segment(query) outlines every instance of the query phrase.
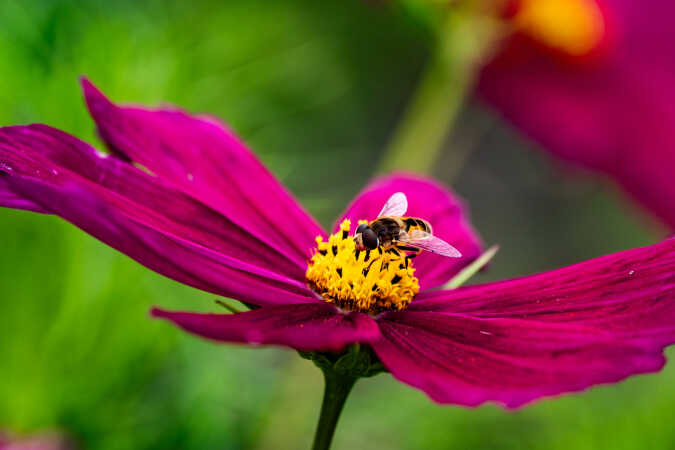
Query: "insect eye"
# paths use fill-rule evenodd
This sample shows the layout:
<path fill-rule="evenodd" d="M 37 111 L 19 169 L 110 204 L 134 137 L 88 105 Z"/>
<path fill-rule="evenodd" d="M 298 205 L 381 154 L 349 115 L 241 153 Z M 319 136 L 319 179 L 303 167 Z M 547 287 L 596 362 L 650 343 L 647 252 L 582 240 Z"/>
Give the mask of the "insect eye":
<path fill-rule="evenodd" d="M 356 234 L 361 233 L 362 233 L 367 229 L 369 229 L 369 226 L 366 224 L 362 224 L 358 226 L 355 232 Z"/>
<path fill-rule="evenodd" d="M 374 231 L 369 227 L 362 231 L 362 238 L 364 246 L 369 249 L 376 249 L 379 245 L 379 241 L 378 237 Z"/>

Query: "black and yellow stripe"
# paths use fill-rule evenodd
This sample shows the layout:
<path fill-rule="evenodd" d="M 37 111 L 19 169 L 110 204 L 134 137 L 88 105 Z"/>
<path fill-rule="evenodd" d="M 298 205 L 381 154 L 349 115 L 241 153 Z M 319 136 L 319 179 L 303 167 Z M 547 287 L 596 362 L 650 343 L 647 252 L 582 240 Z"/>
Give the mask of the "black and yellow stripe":
<path fill-rule="evenodd" d="M 401 219 L 405 225 L 405 232 L 409 233 L 414 230 L 420 230 L 431 234 L 432 232 L 431 226 L 428 222 L 424 220 L 419 218 L 409 217 L 401 217 Z"/>

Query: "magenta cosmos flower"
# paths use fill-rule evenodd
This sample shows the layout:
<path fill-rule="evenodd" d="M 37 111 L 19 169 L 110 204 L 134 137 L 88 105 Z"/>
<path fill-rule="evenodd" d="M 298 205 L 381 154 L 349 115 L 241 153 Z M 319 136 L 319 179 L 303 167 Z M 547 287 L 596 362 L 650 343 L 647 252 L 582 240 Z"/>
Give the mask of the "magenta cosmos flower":
<path fill-rule="evenodd" d="M 675 2 L 664 0 L 641 2 L 625 0 L 516 0 L 513 20 L 520 31 L 507 41 L 500 53 L 481 73 L 478 91 L 510 122 L 547 150 L 569 162 L 610 176 L 628 193 L 671 227 L 675 228 L 675 105 Z"/>
<path fill-rule="evenodd" d="M 398 174 L 376 180 L 362 191 L 339 219 L 332 235 L 328 235 L 230 131 L 213 118 L 189 115 L 177 110 L 154 110 L 114 105 L 86 80 L 82 82 L 88 107 L 111 153 L 107 156 L 68 134 L 41 124 L 0 128 L 0 200 L 4 206 L 56 214 L 155 271 L 186 284 L 251 305 L 251 311 L 229 314 L 205 314 L 154 309 L 152 315 L 170 320 L 187 331 L 215 341 L 288 346 L 301 351 L 331 373 L 350 378 L 343 397 L 357 378 L 385 369 L 401 381 L 424 391 L 436 402 L 474 406 L 490 400 L 514 408 L 541 397 L 580 390 L 597 383 L 615 382 L 632 374 L 657 371 L 665 364 L 662 349 L 675 340 L 675 240 L 614 254 L 555 271 L 529 277 L 450 290 L 439 289 L 482 252 L 480 241 L 468 222 L 463 207 L 450 191 L 428 178 Z M 464 256 L 452 259 L 425 252 L 411 262 L 397 252 L 357 251 L 352 235 L 358 221 L 375 219 L 386 200 L 397 191 L 408 195 L 408 214 L 431 222 L 434 234 L 455 246 Z M 333 426 L 341 405 L 333 409 L 325 403 L 319 428 Z M 314 448 L 327 448 L 326 440 Z"/>

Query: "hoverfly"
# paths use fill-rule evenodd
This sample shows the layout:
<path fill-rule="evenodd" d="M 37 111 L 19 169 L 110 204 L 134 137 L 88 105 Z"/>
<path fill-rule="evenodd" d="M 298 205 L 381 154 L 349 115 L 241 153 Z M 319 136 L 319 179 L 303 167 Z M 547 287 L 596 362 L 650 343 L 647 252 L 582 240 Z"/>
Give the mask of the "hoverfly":
<path fill-rule="evenodd" d="M 455 248 L 446 242 L 432 234 L 432 226 L 425 220 L 413 217 L 404 217 L 408 206 L 407 198 L 404 193 L 399 192 L 392 195 L 387 201 L 376 219 L 367 224 L 359 225 L 355 231 L 354 240 L 358 251 L 375 249 L 380 248 L 385 251 L 395 249 L 403 251 L 415 251 L 413 257 L 419 254 L 422 250 L 448 257 L 456 258 L 461 257 L 461 253 Z"/>

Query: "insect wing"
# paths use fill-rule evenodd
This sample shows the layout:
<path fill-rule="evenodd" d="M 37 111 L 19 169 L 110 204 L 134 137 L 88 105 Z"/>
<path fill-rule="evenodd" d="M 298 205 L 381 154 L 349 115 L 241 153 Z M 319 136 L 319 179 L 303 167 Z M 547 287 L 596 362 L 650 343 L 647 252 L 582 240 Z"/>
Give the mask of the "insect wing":
<path fill-rule="evenodd" d="M 397 192 L 392 195 L 387 201 L 378 215 L 378 217 L 391 216 L 399 217 L 404 215 L 406 213 L 408 206 L 407 198 L 403 192 Z"/>
<path fill-rule="evenodd" d="M 458 258 L 462 256 L 460 252 L 457 249 L 441 239 L 431 234 L 421 230 L 413 230 L 408 234 L 400 237 L 400 242 L 405 243 L 406 246 L 409 246 L 441 255 L 447 257 Z"/>

